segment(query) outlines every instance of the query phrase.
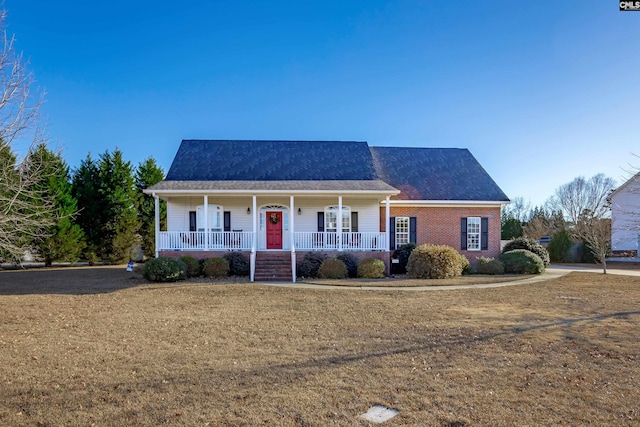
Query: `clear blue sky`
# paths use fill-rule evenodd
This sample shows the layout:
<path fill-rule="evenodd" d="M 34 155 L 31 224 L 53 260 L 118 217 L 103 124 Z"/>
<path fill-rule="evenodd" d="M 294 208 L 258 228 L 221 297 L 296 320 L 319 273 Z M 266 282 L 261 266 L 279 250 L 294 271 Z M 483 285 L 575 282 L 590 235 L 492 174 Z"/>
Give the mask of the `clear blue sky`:
<path fill-rule="evenodd" d="M 510 197 L 522 197 L 540 205 L 559 186 L 581 175 L 589 177 L 601 171 L 620 182 L 630 162 L 640 166 L 640 144 L 640 12 L 620 12 L 615 0 L 513 1 L 424 1 L 193 1 L 173 2 L 140 0 L 82 1 L 4 0 L 10 32 L 15 34 L 18 47 L 30 61 L 30 69 L 47 93 L 44 111 L 52 144 L 63 148 L 63 156 L 73 168 L 90 152 L 95 157 L 118 146 L 134 165 L 151 155 L 167 171 L 181 139 L 267 139 L 364 140 L 379 146 L 467 147 Z"/>

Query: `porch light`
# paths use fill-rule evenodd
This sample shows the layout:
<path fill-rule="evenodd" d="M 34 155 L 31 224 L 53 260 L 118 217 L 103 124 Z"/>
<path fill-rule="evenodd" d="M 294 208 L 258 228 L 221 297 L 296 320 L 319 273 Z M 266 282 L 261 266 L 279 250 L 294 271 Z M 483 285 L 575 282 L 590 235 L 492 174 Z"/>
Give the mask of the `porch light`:
<path fill-rule="evenodd" d="M 247 215 L 250 215 L 251 213 L 251 209 L 249 206 L 247 209 Z"/>
<path fill-rule="evenodd" d="M 301 208 L 298 208 L 298 215 L 301 215 L 302 213 Z"/>

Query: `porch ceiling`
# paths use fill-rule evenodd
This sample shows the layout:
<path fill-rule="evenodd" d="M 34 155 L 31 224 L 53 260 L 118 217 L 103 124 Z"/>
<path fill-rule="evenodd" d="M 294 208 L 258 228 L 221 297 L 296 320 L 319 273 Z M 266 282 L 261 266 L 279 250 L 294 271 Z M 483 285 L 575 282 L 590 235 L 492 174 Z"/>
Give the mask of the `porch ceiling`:
<path fill-rule="evenodd" d="M 156 194 L 160 196 L 179 195 L 189 195 L 207 193 L 247 194 L 257 194 L 317 195 L 324 194 L 383 195 L 396 195 L 400 191 L 380 180 L 298 180 L 276 181 L 175 181 L 165 180 L 145 190 L 147 194 Z"/>

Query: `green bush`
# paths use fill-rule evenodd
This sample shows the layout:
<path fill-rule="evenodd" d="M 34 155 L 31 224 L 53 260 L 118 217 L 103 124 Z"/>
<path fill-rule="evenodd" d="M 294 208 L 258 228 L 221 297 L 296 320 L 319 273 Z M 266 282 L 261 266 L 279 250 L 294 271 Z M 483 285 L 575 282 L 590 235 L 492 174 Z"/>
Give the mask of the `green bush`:
<path fill-rule="evenodd" d="M 506 244 L 502 251 L 503 254 L 511 251 L 517 249 L 523 249 L 531 252 L 539 256 L 543 262 L 545 267 L 550 264 L 550 259 L 548 251 L 535 240 L 524 237 L 519 237 Z"/>
<path fill-rule="evenodd" d="M 223 257 L 228 261 L 229 265 L 229 274 L 233 276 L 248 276 L 250 272 L 250 264 L 249 260 L 243 253 L 239 252 L 227 252 Z"/>
<path fill-rule="evenodd" d="M 204 261 L 203 266 L 203 272 L 205 277 L 215 278 L 219 278 L 228 277 L 230 269 L 229 266 L 229 262 L 224 258 L 209 258 Z"/>
<path fill-rule="evenodd" d="M 572 262 L 571 249 L 574 243 L 568 231 L 566 230 L 561 230 L 553 235 L 547 247 L 551 261 L 556 262 Z"/>
<path fill-rule="evenodd" d="M 517 249 L 503 253 L 501 257 L 501 260 L 504 266 L 504 271 L 507 273 L 522 274 L 541 274 L 546 269 L 542 260 L 537 254 L 530 251 L 522 249 Z"/>
<path fill-rule="evenodd" d="M 348 273 L 346 266 L 344 262 L 338 259 L 334 258 L 327 258 L 321 265 L 318 271 L 318 277 L 326 279 L 345 279 Z"/>
<path fill-rule="evenodd" d="M 341 260 L 345 265 L 347 269 L 347 273 L 348 277 L 353 278 L 357 277 L 358 260 L 352 253 L 348 252 L 343 252 L 336 257 L 336 259 Z"/>
<path fill-rule="evenodd" d="M 439 245 L 423 244 L 414 249 L 409 258 L 407 266 L 407 276 L 420 279 L 443 279 L 457 277 L 461 275 L 463 270 L 461 259 L 458 252 L 454 248 L 444 245 Z"/>
<path fill-rule="evenodd" d="M 179 258 L 186 266 L 186 273 L 187 277 L 197 277 L 201 275 L 201 269 L 198 260 L 191 256 L 184 255 Z"/>
<path fill-rule="evenodd" d="M 505 270 L 503 263 L 501 261 L 494 258 L 484 257 L 478 257 L 476 260 L 476 270 L 478 274 L 499 275 L 504 274 Z"/>
<path fill-rule="evenodd" d="M 383 261 L 379 259 L 373 258 L 366 258 L 359 261 L 357 269 L 358 277 L 365 278 L 381 278 L 385 277 L 385 265 Z"/>
<path fill-rule="evenodd" d="M 297 265 L 297 277 L 317 277 L 318 273 L 318 270 L 323 262 L 326 258 L 326 255 L 319 252 L 312 251 L 305 254 L 303 258 Z"/>
<path fill-rule="evenodd" d="M 168 257 L 159 257 L 147 261 L 144 266 L 143 275 L 147 280 L 155 282 L 173 282 L 179 280 L 184 280 L 186 276 L 187 267 L 184 262 L 176 258 Z"/>
<path fill-rule="evenodd" d="M 462 274 L 465 275 L 469 275 L 473 273 L 473 268 L 469 261 L 464 255 L 460 254 L 459 253 L 460 258 L 460 262 L 462 267 Z"/>
<path fill-rule="evenodd" d="M 409 258 L 411 253 L 416 247 L 416 243 L 408 243 L 402 245 L 397 249 L 393 253 L 392 257 L 398 260 L 399 262 L 395 264 L 395 268 L 397 268 L 397 272 L 400 274 L 406 273 L 406 269 Z"/>

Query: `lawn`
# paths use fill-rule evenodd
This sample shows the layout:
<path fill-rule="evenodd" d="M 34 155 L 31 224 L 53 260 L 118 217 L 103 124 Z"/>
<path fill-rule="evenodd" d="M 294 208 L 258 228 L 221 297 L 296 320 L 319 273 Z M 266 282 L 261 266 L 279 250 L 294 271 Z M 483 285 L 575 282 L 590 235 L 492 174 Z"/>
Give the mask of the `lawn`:
<path fill-rule="evenodd" d="M 134 278 L 122 268 L 100 268 L 0 272 L 0 425 L 51 426 L 73 425 L 306 426 L 366 426 L 370 423 L 358 417 L 376 403 L 400 410 L 398 415 L 383 426 L 533 426 L 556 425 L 630 426 L 638 424 L 640 389 L 640 277 L 574 273 L 549 281 L 502 288 L 412 292 L 371 290 L 282 288 L 243 283 L 228 285 L 206 283 L 153 285 Z"/>

